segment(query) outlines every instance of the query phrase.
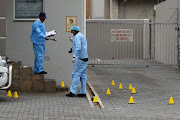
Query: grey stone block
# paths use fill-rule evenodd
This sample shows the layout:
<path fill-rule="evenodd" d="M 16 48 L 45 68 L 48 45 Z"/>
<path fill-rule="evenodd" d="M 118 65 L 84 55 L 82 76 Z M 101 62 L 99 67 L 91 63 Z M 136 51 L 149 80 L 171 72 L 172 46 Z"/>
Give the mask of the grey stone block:
<path fill-rule="evenodd" d="M 31 80 L 32 78 L 32 68 L 28 67 L 30 68 L 20 68 L 20 80 Z"/>
<path fill-rule="evenodd" d="M 20 80 L 20 91 L 23 92 L 31 92 L 32 88 L 32 80 L 30 79 L 25 80 L 24 78 L 24 80 Z"/>
<path fill-rule="evenodd" d="M 44 78 L 44 75 L 40 74 L 32 74 L 32 92 L 43 92 L 44 88 L 44 80 L 43 82 Z"/>
<path fill-rule="evenodd" d="M 44 75 L 42 74 L 32 74 L 32 80 L 43 80 L 44 79 Z"/>
<path fill-rule="evenodd" d="M 20 87 L 20 82 L 19 77 L 16 78 L 15 76 L 12 81 L 12 86 L 11 84 L 10 90 L 15 91 L 19 91 Z"/>
<path fill-rule="evenodd" d="M 32 92 L 43 92 L 44 88 L 44 81 L 40 79 L 32 79 Z"/>
<path fill-rule="evenodd" d="M 56 92 L 56 81 L 53 79 L 47 79 L 49 80 L 44 80 L 44 92 L 48 93 L 52 93 Z"/>
<path fill-rule="evenodd" d="M 13 62 L 12 65 L 13 67 L 12 72 L 12 76 L 15 77 L 19 77 L 20 71 L 21 62 L 19 61 L 17 62 Z"/>
<path fill-rule="evenodd" d="M 56 85 L 56 91 L 58 92 L 62 92 L 69 91 L 69 87 L 65 87 L 61 88 L 59 84 L 57 87 Z"/>

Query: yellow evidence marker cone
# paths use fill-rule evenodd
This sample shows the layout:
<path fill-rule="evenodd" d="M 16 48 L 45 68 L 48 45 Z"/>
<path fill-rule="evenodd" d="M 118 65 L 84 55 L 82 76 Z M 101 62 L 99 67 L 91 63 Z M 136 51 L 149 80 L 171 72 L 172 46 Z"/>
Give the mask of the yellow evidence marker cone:
<path fill-rule="evenodd" d="M 170 97 L 169 104 L 175 104 L 173 98 L 174 97 Z"/>
<path fill-rule="evenodd" d="M 118 89 L 123 89 L 121 82 Z"/>
<path fill-rule="evenodd" d="M 111 86 L 115 86 L 115 84 L 114 80 L 112 80 L 111 85 Z"/>
<path fill-rule="evenodd" d="M 129 87 L 129 90 L 132 90 L 132 85 L 130 83 Z"/>
<path fill-rule="evenodd" d="M 97 96 L 95 96 L 93 100 L 93 102 L 98 102 Z"/>
<path fill-rule="evenodd" d="M 106 94 L 107 95 L 111 95 L 111 93 L 108 87 Z"/>
<path fill-rule="evenodd" d="M 14 98 L 18 98 L 18 95 L 16 90 L 13 97 Z"/>
<path fill-rule="evenodd" d="M 129 104 L 134 104 L 135 103 L 132 96 L 131 95 L 129 102 Z"/>
<path fill-rule="evenodd" d="M 134 87 L 133 88 L 131 93 L 134 94 L 136 93 L 136 91 Z"/>
<path fill-rule="evenodd" d="M 62 80 L 60 87 L 65 87 L 64 82 Z"/>
<path fill-rule="evenodd" d="M 8 97 L 12 97 L 11 90 L 9 90 L 7 96 Z"/>

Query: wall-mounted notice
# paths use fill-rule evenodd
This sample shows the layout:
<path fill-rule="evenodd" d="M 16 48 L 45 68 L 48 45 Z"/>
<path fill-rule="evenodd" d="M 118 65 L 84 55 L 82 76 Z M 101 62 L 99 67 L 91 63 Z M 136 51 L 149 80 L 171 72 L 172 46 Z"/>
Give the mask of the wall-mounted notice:
<path fill-rule="evenodd" d="M 66 19 L 66 32 L 71 32 L 70 28 L 73 26 L 77 26 L 77 16 L 67 16 Z"/>
<path fill-rule="evenodd" d="M 111 41 L 133 41 L 133 29 L 111 29 Z"/>

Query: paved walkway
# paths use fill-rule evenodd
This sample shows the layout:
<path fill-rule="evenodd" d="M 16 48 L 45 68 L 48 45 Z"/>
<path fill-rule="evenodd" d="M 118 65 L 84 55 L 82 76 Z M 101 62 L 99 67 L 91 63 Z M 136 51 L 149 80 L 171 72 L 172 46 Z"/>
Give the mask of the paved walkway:
<path fill-rule="evenodd" d="M 65 96 L 65 93 L 58 92 L 54 94 L 41 93 L 37 94 L 31 93 L 19 93 L 19 98 L 17 99 L 7 98 L 5 93 L 0 92 L 0 120 L 80 120 L 105 120 L 103 119 L 112 120 L 172 120 L 170 119 L 180 120 L 180 73 L 179 69 L 163 67 L 155 67 L 145 68 L 141 67 L 137 68 L 117 67 L 102 67 L 88 67 L 87 74 L 88 72 L 88 79 L 89 79 L 100 96 L 102 101 L 106 108 L 104 109 L 91 108 L 86 98 L 69 98 Z M 130 83 L 136 88 L 137 94 L 133 95 L 135 104 L 128 104 L 131 94 L 128 88 Z M 170 95 L 174 98 L 175 105 L 168 105 Z M 105 95 L 107 88 L 110 88 L 112 95 L 108 96 Z M 120 82 L 123 84 L 124 90 L 119 90 L 117 89 Z M 115 79 L 116 86 L 110 86 L 111 80 Z"/>
<path fill-rule="evenodd" d="M 119 109 L 121 114 L 132 115 L 135 117 L 151 118 L 166 119 L 180 119 L 180 70 L 172 67 L 147 67 L 149 68 L 143 67 L 126 67 L 98 66 L 93 67 L 88 67 L 88 78 L 95 89 L 99 95 L 106 109 L 110 108 L 113 109 Z M 131 91 L 128 90 L 129 84 L 136 88 L 136 94 L 132 95 Z M 175 105 L 169 105 L 169 100 L 172 95 L 173 99 L 174 97 Z M 135 104 L 128 104 L 129 100 L 131 96 L 135 97 L 134 98 Z M 124 90 L 118 90 L 119 83 L 122 83 Z M 109 87 L 111 94 L 107 97 L 106 92 Z M 114 80 L 116 84 L 115 86 L 111 86 L 111 81 Z"/>

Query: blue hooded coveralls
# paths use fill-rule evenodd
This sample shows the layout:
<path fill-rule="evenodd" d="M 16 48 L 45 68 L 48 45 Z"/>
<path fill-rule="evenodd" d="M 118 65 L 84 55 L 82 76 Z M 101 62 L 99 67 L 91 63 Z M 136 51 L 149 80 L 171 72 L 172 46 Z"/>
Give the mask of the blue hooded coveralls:
<path fill-rule="evenodd" d="M 80 81 L 81 81 L 81 87 L 80 94 L 86 94 L 86 81 L 87 83 L 86 69 L 88 62 L 85 62 L 80 59 L 88 58 L 87 47 L 87 41 L 85 37 L 82 33 L 78 32 L 80 33 L 76 34 L 73 40 L 72 49 L 73 55 L 75 55 L 76 59 L 74 63 L 73 64 L 72 82 L 72 85 L 70 87 L 70 93 L 71 91 L 74 95 L 75 94 L 77 93 L 77 89 Z"/>
<path fill-rule="evenodd" d="M 30 37 L 33 44 L 34 53 L 35 53 L 34 69 L 34 73 L 39 73 L 43 71 L 44 71 L 44 60 L 45 50 L 45 46 L 46 38 L 45 40 L 46 34 L 45 24 L 44 22 L 42 23 L 39 19 L 35 21 L 32 25 L 32 33 Z"/>

